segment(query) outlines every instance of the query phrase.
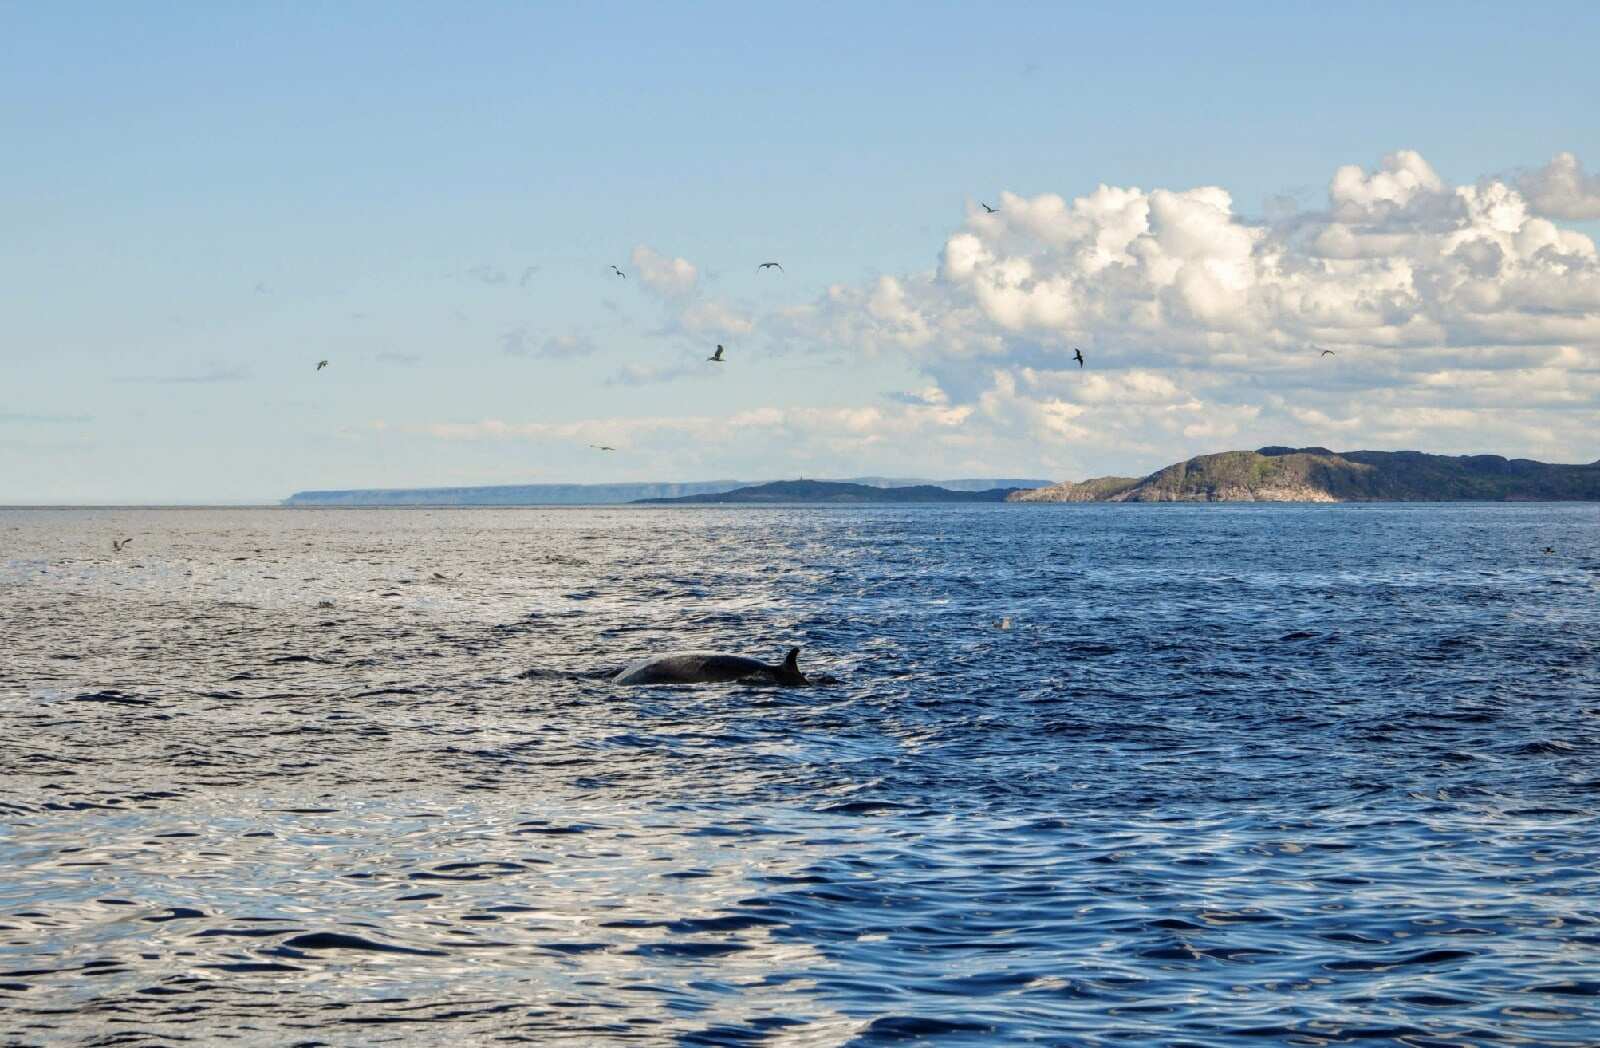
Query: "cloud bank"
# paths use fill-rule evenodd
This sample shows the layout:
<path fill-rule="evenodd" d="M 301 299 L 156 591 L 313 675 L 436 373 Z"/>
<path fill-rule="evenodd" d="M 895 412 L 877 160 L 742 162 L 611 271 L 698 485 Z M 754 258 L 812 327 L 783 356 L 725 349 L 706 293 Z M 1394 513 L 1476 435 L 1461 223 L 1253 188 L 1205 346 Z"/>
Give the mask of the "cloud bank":
<path fill-rule="evenodd" d="M 1537 206 L 1505 180 L 1452 187 L 1416 152 L 1400 151 L 1369 170 L 1351 164 L 1333 172 L 1325 209 L 1261 220 L 1242 214 L 1225 188 L 1208 186 L 1177 190 L 1103 186 L 1078 198 L 1003 194 L 997 215 L 970 207 L 964 225 L 947 238 L 937 271 L 831 288 L 820 301 L 786 312 L 781 330 L 865 352 L 903 354 L 927 374 L 951 404 L 974 409 L 969 425 L 1026 435 L 1061 452 L 1060 461 L 1094 461 L 1119 448 L 1141 449 L 1152 460 L 1260 440 L 1462 449 L 1501 448 L 1588 460 L 1600 453 L 1600 266 L 1592 239 L 1536 213 L 1586 207 L 1581 169 L 1565 153 L 1544 170 Z M 1091 363 L 1082 371 L 1069 359 L 1079 346 Z"/>
<path fill-rule="evenodd" d="M 595 420 L 592 425 L 642 434 L 689 433 L 714 455 L 723 434 L 763 435 L 742 445 L 763 451 L 786 445 L 796 462 L 836 453 L 864 466 L 915 466 L 932 453 L 968 467 L 1047 469 L 1061 477 L 1150 468 L 1199 452 L 1270 443 L 1511 453 L 1575 462 L 1600 457 L 1600 260 L 1590 237 L 1553 220 L 1600 217 L 1600 183 L 1568 152 L 1528 175 L 1452 185 L 1415 151 L 1401 150 L 1370 167 L 1344 165 L 1331 174 L 1324 206 L 1306 212 L 1274 207 L 1266 218 L 1246 214 L 1224 187 L 1153 188 L 1102 185 L 1080 196 L 1001 194 L 997 214 L 971 204 L 930 270 L 832 286 L 814 300 L 753 317 L 700 291 L 696 266 L 640 246 L 632 258 L 643 282 L 673 305 L 675 332 L 735 333 L 773 353 L 807 350 L 897 358 L 925 378 L 919 389 L 856 406 L 757 408 L 717 420 Z M 552 432 L 486 421 L 435 436 L 539 439 Z M 1081 370 L 1071 357 L 1079 347 L 1089 365 Z"/>

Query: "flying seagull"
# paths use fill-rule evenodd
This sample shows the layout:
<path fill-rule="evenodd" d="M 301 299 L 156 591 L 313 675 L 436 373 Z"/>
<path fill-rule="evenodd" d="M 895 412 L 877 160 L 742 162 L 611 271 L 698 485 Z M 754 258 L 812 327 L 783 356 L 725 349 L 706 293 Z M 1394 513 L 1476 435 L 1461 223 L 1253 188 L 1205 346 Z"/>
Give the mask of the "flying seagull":
<path fill-rule="evenodd" d="M 999 209 L 993 208 L 985 202 L 980 202 L 988 214 L 998 213 Z"/>
<path fill-rule="evenodd" d="M 1084 358 L 1080 349 L 1075 347 L 1074 358 L 1079 364 L 1081 370 L 1085 365 Z"/>
<path fill-rule="evenodd" d="M 770 261 L 760 264 L 758 267 L 758 272 L 771 268 L 777 268 L 781 272 L 784 270 L 781 264 L 775 261 Z"/>
<path fill-rule="evenodd" d="M 1333 350 L 1323 349 L 1320 355 L 1322 356 L 1337 355 Z"/>
<path fill-rule="evenodd" d="M 610 268 L 616 275 L 626 280 L 626 274 L 613 264 Z"/>
<path fill-rule="evenodd" d="M 319 361 L 316 367 L 316 370 L 319 371 L 328 366 L 329 361 L 325 359 Z"/>
<path fill-rule="evenodd" d="M 590 444 L 589 447 L 599 450 L 608 452 L 612 452 L 618 450 L 614 447 L 603 445 Z"/>
<path fill-rule="evenodd" d="M 133 541 L 131 537 L 120 540 L 112 539 L 112 547 L 114 552 L 120 552 L 129 545 Z"/>
<path fill-rule="evenodd" d="M 718 344 L 713 355 L 706 359 L 710 362 L 724 362 L 724 345 Z"/>

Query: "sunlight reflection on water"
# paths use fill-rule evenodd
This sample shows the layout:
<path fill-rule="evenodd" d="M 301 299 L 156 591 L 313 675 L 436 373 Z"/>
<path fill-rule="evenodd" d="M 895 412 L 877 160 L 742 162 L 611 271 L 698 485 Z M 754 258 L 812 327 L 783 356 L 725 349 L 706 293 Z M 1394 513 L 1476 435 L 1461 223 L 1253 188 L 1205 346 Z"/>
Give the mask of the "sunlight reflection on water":
<path fill-rule="evenodd" d="M 241 1044 L 485 1041 L 500 1038 L 799 1044 L 1183 1041 L 1593 1044 L 1600 1036 L 1592 958 L 1600 941 L 1597 722 L 1600 561 L 1592 506 L 1056 507 L 898 509 L 398 511 L 0 511 L 0 967 L 0 1025 L 18 1044 L 163 1043 L 199 1032 Z M 795 691 L 741 687 L 616 689 L 603 672 L 661 648 L 727 648 L 772 659 L 792 642 L 838 685 Z"/>

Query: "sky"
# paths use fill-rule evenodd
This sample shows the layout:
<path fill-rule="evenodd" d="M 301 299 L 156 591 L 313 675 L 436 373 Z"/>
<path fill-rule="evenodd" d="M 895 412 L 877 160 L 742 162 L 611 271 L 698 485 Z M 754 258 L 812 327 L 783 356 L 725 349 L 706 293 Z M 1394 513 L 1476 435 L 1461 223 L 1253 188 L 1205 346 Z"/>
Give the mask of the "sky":
<path fill-rule="evenodd" d="M 1600 81 L 1600 4 L 1377 4 L 805 4 L 43 4 L 0 1 L 0 504 L 259 502 L 324 488 L 894 475 L 926 477 L 1139 475 L 1194 454 L 1271 444 L 1501 454 L 1570 462 L 1600 459 Z"/>

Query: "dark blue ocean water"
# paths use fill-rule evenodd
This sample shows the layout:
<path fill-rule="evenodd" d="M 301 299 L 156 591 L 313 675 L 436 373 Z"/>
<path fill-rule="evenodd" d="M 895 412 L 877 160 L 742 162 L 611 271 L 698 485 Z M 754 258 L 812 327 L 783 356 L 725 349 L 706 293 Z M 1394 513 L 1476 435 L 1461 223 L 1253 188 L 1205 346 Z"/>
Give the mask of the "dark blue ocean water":
<path fill-rule="evenodd" d="M 1595 505 L 1043 506 L 941 508 L 0 512 L 0 1044 L 732 1044 L 1595 1045 L 1600 1039 L 1600 514 Z M 777 659 L 790 644 L 838 683 L 799 691 L 734 686 L 620 689 L 602 674 L 658 649 L 723 649 Z"/>

